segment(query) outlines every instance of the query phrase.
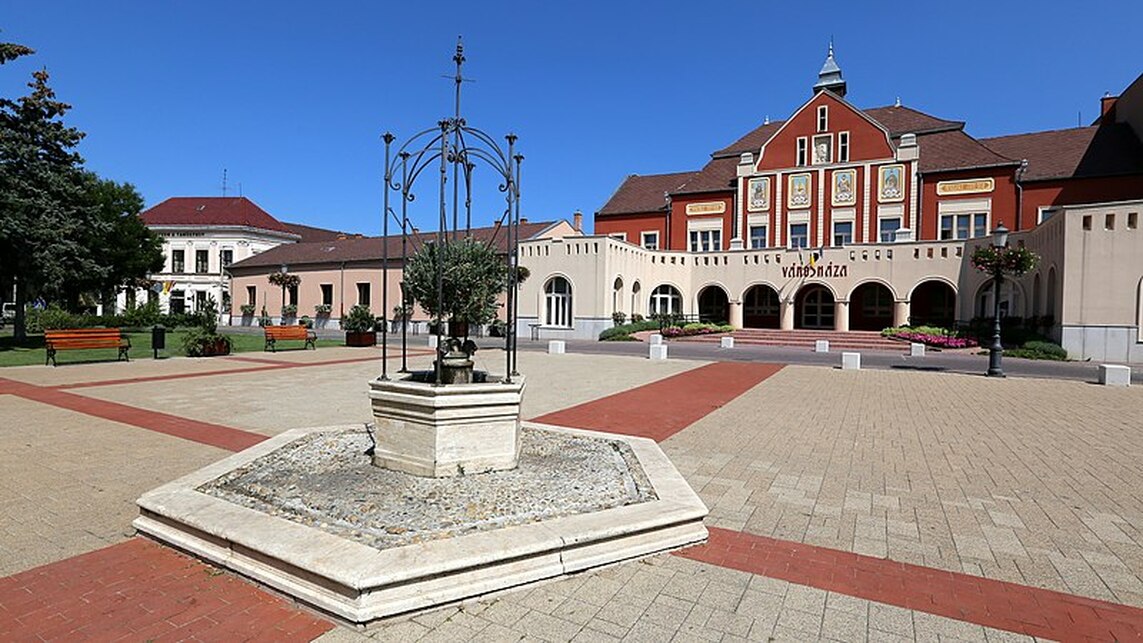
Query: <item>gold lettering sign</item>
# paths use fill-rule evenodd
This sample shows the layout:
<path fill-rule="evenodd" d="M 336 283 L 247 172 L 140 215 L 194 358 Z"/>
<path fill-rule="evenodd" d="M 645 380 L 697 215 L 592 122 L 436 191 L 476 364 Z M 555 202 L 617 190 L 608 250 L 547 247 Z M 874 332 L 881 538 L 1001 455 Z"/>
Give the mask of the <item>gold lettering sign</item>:
<path fill-rule="evenodd" d="M 685 210 L 687 215 L 721 214 L 726 211 L 726 203 L 721 200 L 716 202 L 709 202 L 693 203 L 687 204 Z"/>
<path fill-rule="evenodd" d="M 994 189 L 994 178 L 984 178 L 978 179 L 954 181 L 942 181 L 937 183 L 937 195 L 952 195 L 982 193 L 992 192 Z"/>

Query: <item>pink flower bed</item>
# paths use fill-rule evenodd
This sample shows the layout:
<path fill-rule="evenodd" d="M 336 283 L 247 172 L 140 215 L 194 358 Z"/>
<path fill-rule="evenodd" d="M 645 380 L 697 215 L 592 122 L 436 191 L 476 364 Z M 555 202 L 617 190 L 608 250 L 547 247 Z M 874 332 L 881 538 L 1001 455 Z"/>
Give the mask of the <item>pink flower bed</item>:
<path fill-rule="evenodd" d="M 978 346 L 977 340 L 970 338 L 954 337 L 921 333 L 907 332 L 902 332 L 892 336 L 914 342 L 922 343 L 928 346 L 944 348 L 969 348 Z"/>

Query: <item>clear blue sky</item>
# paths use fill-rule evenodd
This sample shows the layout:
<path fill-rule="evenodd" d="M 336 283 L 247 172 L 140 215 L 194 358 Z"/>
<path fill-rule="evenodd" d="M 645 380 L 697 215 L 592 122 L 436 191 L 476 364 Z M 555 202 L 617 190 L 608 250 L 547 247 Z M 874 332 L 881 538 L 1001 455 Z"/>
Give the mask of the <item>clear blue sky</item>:
<path fill-rule="evenodd" d="M 457 36 L 463 34 L 467 53 L 464 113 L 469 123 L 499 137 L 515 131 L 524 156 L 522 211 L 533 220 L 568 218 L 578 207 L 589 221 L 626 175 L 699 169 L 710 154 L 769 117 L 783 119 L 807 99 L 832 34 L 852 102 L 862 108 L 902 103 L 944 118 L 967 121 L 970 134 L 984 136 L 1071 127 L 1094 119 L 1103 92 L 1119 93 L 1143 71 L 1137 43 L 1143 4 L 1135 0 L 1093 4 L 1054 2 L 865 3 L 739 2 L 425 2 L 93 2 L 6 2 L 0 18 L 0 40 L 33 46 L 37 55 L 0 67 L 0 94 L 20 96 L 33 68 L 47 67 L 58 95 L 74 107 L 66 121 L 88 133 L 80 149 L 89 167 L 103 176 L 136 184 L 150 206 L 170 196 L 220 195 L 223 169 L 227 168 L 231 195 L 239 190 L 282 220 L 371 234 L 380 231 L 382 132 L 389 129 L 402 140 L 452 114 L 451 59 Z M 413 215 L 425 228 L 432 219 L 434 186 L 423 182 Z M 486 198 L 476 217 L 487 223 L 503 204 Z"/>

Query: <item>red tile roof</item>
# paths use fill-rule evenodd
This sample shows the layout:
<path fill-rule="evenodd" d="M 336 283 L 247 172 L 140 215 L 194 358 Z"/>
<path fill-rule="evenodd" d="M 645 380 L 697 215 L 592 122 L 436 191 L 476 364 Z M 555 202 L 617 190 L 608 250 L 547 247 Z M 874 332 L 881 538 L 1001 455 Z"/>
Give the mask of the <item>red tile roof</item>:
<path fill-rule="evenodd" d="M 737 166 L 740 158 L 736 156 L 717 157 L 712 160 L 700 171 L 696 173 L 673 193 L 681 194 L 711 192 L 732 190 L 737 176 Z"/>
<path fill-rule="evenodd" d="M 147 226 L 241 226 L 289 234 L 293 234 L 289 228 L 246 197 L 171 197 L 139 214 Z"/>
<path fill-rule="evenodd" d="M 862 110 L 866 115 L 879 123 L 888 130 L 891 137 L 898 137 L 903 134 L 908 133 L 920 134 L 930 132 L 963 129 L 964 122 L 941 119 L 908 107 L 895 105 L 891 106 L 873 108 Z"/>
<path fill-rule="evenodd" d="M 387 243 L 390 259 L 399 259 L 401 255 L 401 235 L 385 237 L 352 237 L 322 241 L 282 244 L 231 265 L 230 272 L 235 275 L 246 269 L 276 268 L 282 265 L 295 266 L 310 264 L 346 263 L 381 260 Z M 507 228 L 491 226 L 472 230 L 472 237 L 488 243 L 494 243 L 502 253 L 507 251 Z M 539 236 L 557 223 L 558 221 L 520 223 L 520 239 L 525 240 Z M 423 242 L 436 239 L 435 231 L 410 234 L 406 250 L 411 256 Z"/>
<path fill-rule="evenodd" d="M 1028 166 L 1022 177 L 1023 180 L 1039 180 L 1061 178 L 1143 173 L 1143 146 L 1129 125 L 1122 123 L 1108 123 L 1103 125 L 1014 135 L 983 139 L 982 143 L 997 152 L 1013 159 L 1028 159 Z"/>
<path fill-rule="evenodd" d="M 674 192 L 690 178 L 695 172 L 674 173 L 643 176 L 630 174 L 596 215 L 601 215 L 641 213 L 664 211 L 666 207 L 665 193 Z"/>
<path fill-rule="evenodd" d="M 284 225 L 292 232 L 301 237 L 301 242 L 320 241 L 326 241 L 353 236 L 353 233 L 348 233 L 299 224 L 284 222 Z"/>
<path fill-rule="evenodd" d="M 737 156 L 744 152 L 750 152 L 757 153 L 762 147 L 784 123 L 784 121 L 774 121 L 759 126 L 746 134 L 730 145 L 713 153 L 713 157 Z"/>
<path fill-rule="evenodd" d="M 919 167 L 921 172 L 989 167 L 1005 165 L 1018 165 L 1019 161 L 1000 155 L 959 129 L 919 135 L 916 140 L 920 148 Z"/>

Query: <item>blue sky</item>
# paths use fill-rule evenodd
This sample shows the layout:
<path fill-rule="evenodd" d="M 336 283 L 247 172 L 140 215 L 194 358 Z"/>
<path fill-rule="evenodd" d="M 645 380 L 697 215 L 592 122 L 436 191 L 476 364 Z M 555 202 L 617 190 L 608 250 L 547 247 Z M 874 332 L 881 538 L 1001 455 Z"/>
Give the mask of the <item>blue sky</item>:
<path fill-rule="evenodd" d="M 567 217 L 580 208 L 589 221 L 626 175 L 699 169 L 709 154 L 769 118 L 783 119 L 807 99 L 831 36 L 849 88 L 848 98 L 860 108 L 902 103 L 947 119 L 964 120 L 971 135 L 986 136 L 1071 127 L 1094 119 L 1103 92 L 1119 93 L 1143 71 L 1136 44 L 1143 3 L 1125 0 L 1098 6 L 1059 2 L 863 3 L 685 2 L 221 2 L 201 0 L 194 2 L 7 2 L 0 20 L 0 40 L 33 46 L 37 55 L 0 67 L 0 94 L 20 96 L 32 70 L 46 66 L 59 97 L 74 106 L 66 121 L 88 133 L 80 149 L 89 167 L 103 176 L 136 184 L 150 206 L 170 196 L 220 195 L 224 167 L 232 195 L 240 191 L 282 220 L 371 234 L 380 232 L 382 146 L 379 136 L 388 129 L 401 141 L 452 113 L 451 58 L 458 35 L 463 35 L 468 59 L 463 111 L 469 123 L 495 136 L 516 132 L 524 158 L 522 212 L 533 221 Z M 412 216 L 424 227 L 432 226 L 435 186 L 422 178 Z M 503 206 L 493 187 L 478 192 L 475 218 L 487 223 Z"/>

